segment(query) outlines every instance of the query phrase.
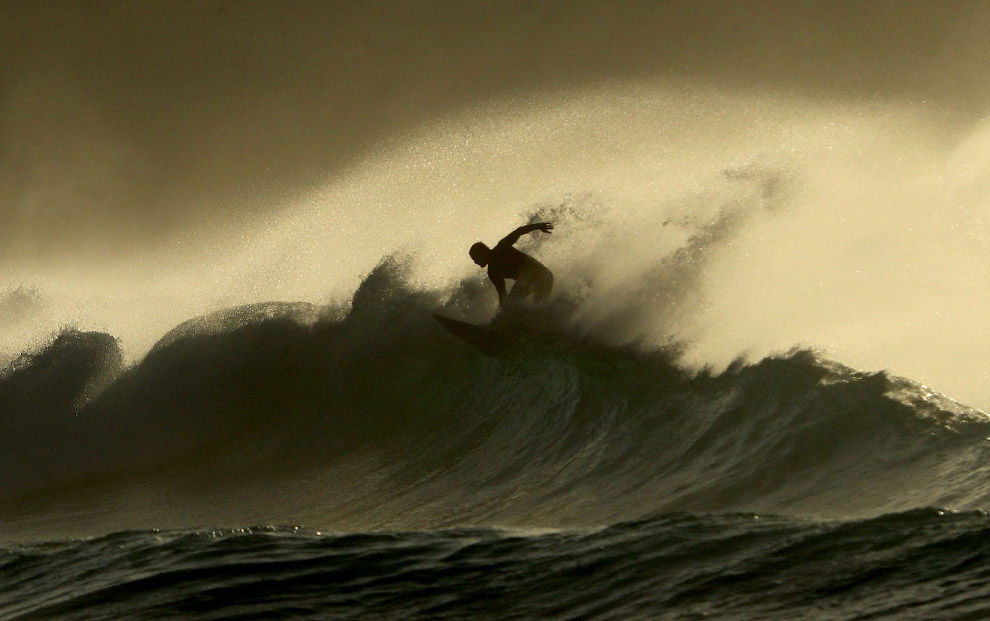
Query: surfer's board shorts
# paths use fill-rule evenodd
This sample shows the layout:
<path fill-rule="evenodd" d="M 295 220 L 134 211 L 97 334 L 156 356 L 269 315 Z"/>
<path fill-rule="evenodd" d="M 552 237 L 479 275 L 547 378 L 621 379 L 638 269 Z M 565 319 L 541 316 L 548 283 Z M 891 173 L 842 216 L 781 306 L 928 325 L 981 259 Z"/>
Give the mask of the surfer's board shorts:
<path fill-rule="evenodd" d="M 541 265 L 534 266 L 521 273 L 519 278 L 517 278 L 509 294 L 510 298 L 520 299 L 532 296 L 534 301 L 539 302 L 545 300 L 549 295 L 553 286 L 553 276 L 549 269 Z"/>

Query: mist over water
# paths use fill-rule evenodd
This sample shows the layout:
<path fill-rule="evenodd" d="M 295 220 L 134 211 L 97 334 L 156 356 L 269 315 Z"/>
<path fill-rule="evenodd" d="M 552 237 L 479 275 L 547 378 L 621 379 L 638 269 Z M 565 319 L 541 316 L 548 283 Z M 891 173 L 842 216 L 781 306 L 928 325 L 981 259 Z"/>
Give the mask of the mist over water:
<path fill-rule="evenodd" d="M 415 280 L 427 288 L 444 288 L 463 278 L 484 278 L 466 256 L 466 248 L 479 239 L 492 242 L 532 216 L 555 221 L 555 235 L 530 242 L 530 250 L 556 272 L 558 292 L 583 301 L 575 322 L 604 341 L 660 345 L 672 340 L 687 343 L 685 363 L 720 368 L 741 355 L 753 359 L 797 346 L 814 347 L 861 369 L 888 369 L 932 385 L 958 399 L 984 408 L 990 401 L 990 378 L 976 361 L 990 339 L 980 320 L 987 298 L 986 204 L 990 139 L 985 125 L 965 125 L 922 104 L 849 100 L 831 103 L 764 90 L 717 88 L 681 80 L 650 80 L 497 100 L 456 110 L 380 142 L 362 158 L 311 189 L 280 200 L 266 215 L 232 220 L 219 228 L 193 230 L 166 247 L 150 246 L 146 254 L 72 262 L 52 269 L 15 273 L 0 309 L 6 316 L 3 351 L 10 358 L 67 324 L 118 335 L 128 355 L 138 359 L 162 334 L 186 319 L 221 308 L 267 300 L 346 302 L 361 280 L 384 256 L 395 253 L 413 257 Z M 478 311 L 481 319 L 494 313 L 493 304 Z"/>
<path fill-rule="evenodd" d="M 313 199 L 313 205 L 289 212 L 288 239 L 311 239 L 310 252 L 272 262 L 304 272 L 308 266 L 333 260 L 320 240 L 335 237 L 333 229 L 319 230 L 321 200 L 368 207 L 357 211 L 375 216 L 351 226 L 401 231 L 395 246 L 414 253 L 424 277 L 441 280 L 473 273 L 462 252 L 476 239 L 493 241 L 519 221 L 533 217 L 559 221 L 556 235 L 539 241 L 535 252 L 557 271 L 559 289 L 583 299 L 579 320 L 587 331 L 612 340 L 687 341 L 690 362 L 720 368 L 743 353 L 753 359 L 798 345 L 815 347 L 862 369 L 888 369 L 931 384 L 960 399 L 982 406 L 988 403 L 990 384 L 983 366 L 973 362 L 990 342 L 990 332 L 982 328 L 990 253 L 986 245 L 987 131 L 984 125 L 955 126 L 922 106 L 860 102 L 826 105 L 803 98 L 669 84 L 621 85 L 525 104 L 470 111 L 423 130 L 369 162 L 352 178 Z M 383 249 L 371 235 L 367 264 Z"/>
<path fill-rule="evenodd" d="M 629 3 L 621 12 L 586 3 L 463 6 L 441 2 L 416 8 L 299 4 L 293 13 L 262 3 L 240 8 L 217 3 L 76 6 L 66 11 L 9 4 L 3 8 L 4 89 L 0 100 L 1 358 L 8 361 L 68 326 L 112 332 L 135 361 L 177 323 L 221 308 L 260 301 L 346 302 L 367 272 L 392 252 L 412 256 L 423 287 L 445 287 L 463 277 L 482 278 L 464 252 L 476 240 L 494 241 L 534 214 L 557 221 L 557 234 L 532 248 L 557 274 L 558 290 L 585 302 L 575 321 L 607 340 L 687 343 L 685 363 L 721 367 L 742 354 L 753 359 L 798 345 L 816 347 L 855 366 L 903 373 L 983 408 L 990 404 L 990 381 L 978 361 L 990 338 L 981 318 L 986 303 L 988 146 L 982 29 L 990 17 L 983 3 L 834 3 L 827 7 L 771 1 L 743 8 L 735 3 Z"/>

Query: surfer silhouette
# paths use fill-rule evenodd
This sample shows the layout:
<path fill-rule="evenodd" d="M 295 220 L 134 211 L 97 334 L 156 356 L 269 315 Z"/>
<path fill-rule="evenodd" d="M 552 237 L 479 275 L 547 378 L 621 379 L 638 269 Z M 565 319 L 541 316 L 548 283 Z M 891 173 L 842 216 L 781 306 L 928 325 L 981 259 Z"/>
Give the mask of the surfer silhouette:
<path fill-rule="evenodd" d="M 503 238 L 493 249 L 482 242 L 477 242 L 471 246 L 469 253 L 474 262 L 480 266 L 488 268 L 488 276 L 498 292 L 500 306 L 504 305 L 506 299 L 519 300 L 532 296 L 533 301 L 540 302 L 546 299 L 552 290 L 553 282 L 552 272 L 537 260 L 513 247 L 522 235 L 539 230 L 549 234 L 553 228 L 553 224 L 544 222 L 521 226 Z M 515 281 L 511 291 L 507 294 L 505 279 L 511 279 Z"/>

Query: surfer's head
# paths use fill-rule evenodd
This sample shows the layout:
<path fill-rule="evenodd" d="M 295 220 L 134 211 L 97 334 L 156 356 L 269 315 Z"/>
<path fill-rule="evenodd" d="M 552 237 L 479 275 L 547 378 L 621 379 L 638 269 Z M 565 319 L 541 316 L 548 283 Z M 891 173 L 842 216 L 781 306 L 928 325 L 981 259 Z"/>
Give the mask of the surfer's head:
<path fill-rule="evenodd" d="M 469 254 L 476 264 L 484 268 L 488 264 L 491 251 L 489 247 L 482 242 L 477 242 L 470 247 Z"/>

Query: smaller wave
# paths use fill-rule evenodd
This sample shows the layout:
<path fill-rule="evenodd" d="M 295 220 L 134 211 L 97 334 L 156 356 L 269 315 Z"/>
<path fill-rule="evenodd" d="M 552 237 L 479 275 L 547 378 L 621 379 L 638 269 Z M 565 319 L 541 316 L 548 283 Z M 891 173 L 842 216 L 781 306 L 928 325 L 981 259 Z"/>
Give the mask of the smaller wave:
<path fill-rule="evenodd" d="M 388 260 L 367 278 L 353 299 L 351 312 L 306 304 L 273 302 L 231 309 L 188 321 L 167 334 L 139 363 L 125 369 L 117 340 L 109 334 L 66 330 L 37 352 L 25 353 L 0 375 L 0 465 L 0 495 L 6 500 L 153 470 L 172 479 L 181 471 L 196 477 L 208 470 L 210 479 L 221 485 L 225 477 L 242 478 L 262 470 L 275 471 L 329 461 L 386 423 L 387 402 L 376 413 L 375 401 L 387 396 L 375 388 L 389 379 L 388 370 L 418 363 L 439 364 L 447 355 L 467 355 L 456 342 L 440 340 L 429 309 L 438 305 L 438 294 L 413 292 L 396 278 L 400 266 Z M 427 366 L 415 371 L 421 380 L 430 372 Z M 409 351 L 422 353 L 410 360 Z"/>
<path fill-rule="evenodd" d="M 0 487 L 5 497 L 15 497 L 23 492 L 63 484 L 76 479 L 75 469 L 93 457 L 94 446 L 87 446 L 85 437 L 77 437 L 78 421 L 76 416 L 124 372 L 122 353 L 116 340 L 108 334 L 67 330 L 57 335 L 50 344 L 36 352 L 23 354 L 9 365 L 0 376 Z"/>

